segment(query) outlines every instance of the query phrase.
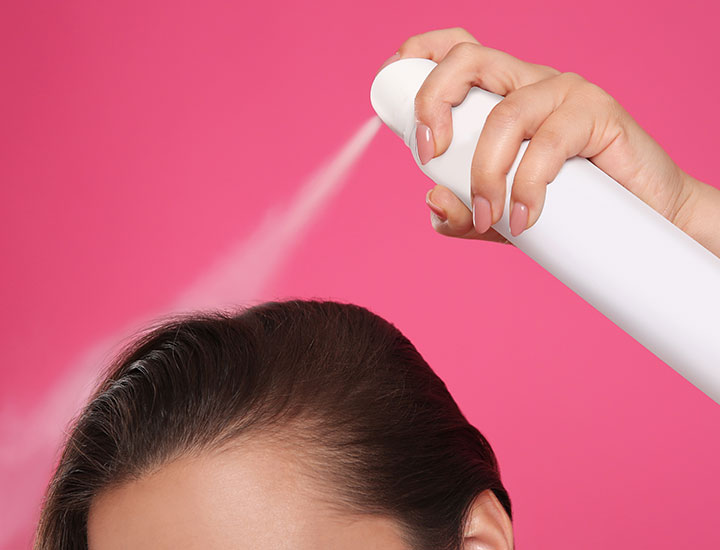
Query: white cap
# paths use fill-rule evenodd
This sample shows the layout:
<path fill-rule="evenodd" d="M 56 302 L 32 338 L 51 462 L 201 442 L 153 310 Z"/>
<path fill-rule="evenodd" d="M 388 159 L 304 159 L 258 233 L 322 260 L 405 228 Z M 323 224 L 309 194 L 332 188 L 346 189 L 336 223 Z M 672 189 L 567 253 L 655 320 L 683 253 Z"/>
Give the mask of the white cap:
<path fill-rule="evenodd" d="M 423 58 L 404 58 L 389 64 L 380 71 L 376 76 L 371 87 L 370 99 L 373 108 L 382 121 L 402 139 L 410 148 L 410 134 L 415 128 L 415 111 L 414 104 L 415 98 L 424 81 L 437 64 L 431 60 Z"/>

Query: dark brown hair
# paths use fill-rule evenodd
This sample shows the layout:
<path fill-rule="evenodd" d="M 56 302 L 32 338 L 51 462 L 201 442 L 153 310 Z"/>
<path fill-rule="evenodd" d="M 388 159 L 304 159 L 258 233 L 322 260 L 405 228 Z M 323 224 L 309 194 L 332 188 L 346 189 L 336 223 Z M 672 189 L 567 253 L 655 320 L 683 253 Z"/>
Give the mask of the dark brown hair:
<path fill-rule="evenodd" d="M 292 300 L 261 303 L 234 314 L 217 312 L 171 317 L 142 335 L 116 359 L 103 382 L 74 423 L 46 495 L 35 542 L 36 550 L 87 549 L 87 517 L 91 501 L 103 488 L 130 480 L 187 452 L 215 448 L 237 437 L 290 425 L 293 420 L 309 418 L 311 429 L 287 428 L 300 444 L 317 449 L 323 459 L 316 475 L 336 488 L 344 504 L 362 513 L 387 515 L 400 523 L 409 546 L 417 550 L 457 550 L 460 546 L 464 524 L 475 496 L 490 488 L 512 519 L 510 499 L 501 481 L 496 458 L 485 437 L 467 421 L 445 386 L 409 340 L 394 325 L 361 306 L 330 301 Z"/>

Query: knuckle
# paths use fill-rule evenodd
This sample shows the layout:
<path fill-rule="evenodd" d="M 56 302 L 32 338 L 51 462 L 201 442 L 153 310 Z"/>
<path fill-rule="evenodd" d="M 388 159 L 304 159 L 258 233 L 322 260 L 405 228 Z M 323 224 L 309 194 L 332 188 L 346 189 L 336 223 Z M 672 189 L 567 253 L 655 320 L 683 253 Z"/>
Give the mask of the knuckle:
<path fill-rule="evenodd" d="M 529 206 L 533 206 L 536 201 L 536 198 L 544 192 L 547 184 L 546 182 L 524 176 L 518 176 L 513 183 L 513 196 L 514 198 L 523 200 Z"/>
<path fill-rule="evenodd" d="M 536 145 L 540 145 L 543 149 L 553 151 L 563 151 L 566 139 L 564 133 L 556 129 L 540 129 L 532 139 Z"/>
<path fill-rule="evenodd" d="M 536 68 L 540 71 L 546 73 L 551 76 L 558 76 L 563 73 L 557 69 L 548 65 L 539 64 L 535 64 Z"/>
<path fill-rule="evenodd" d="M 604 111 L 615 112 L 619 110 L 619 103 L 612 96 L 599 86 L 591 82 L 587 82 L 586 91 L 589 97 L 589 100 L 593 102 L 593 104 L 597 105 Z"/>
<path fill-rule="evenodd" d="M 468 37 L 472 37 L 471 33 L 465 29 L 466 28 L 459 26 L 457 26 L 452 28 L 449 30 L 459 35 Z"/>
<path fill-rule="evenodd" d="M 486 166 L 481 165 L 479 166 L 473 167 L 471 174 L 471 190 L 476 194 L 480 194 L 488 198 L 494 196 L 499 189 L 500 185 L 500 180 L 505 180 L 499 172 L 494 171 Z"/>
<path fill-rule="evenodd" d="M 424 39 L 422 34 L 416 34 L 406 39 L 401 45 L 398 49 L 398 53 L 404 54 L 419 49 Z"/>
<path fill-rule="evenodd" d="M 592 82 L 575 73 L 562 73 L 562 77 L 569 79 L 571 83 L 571 92 L 584 104 L 600 110 L 602 112 L 608 112 L 612 114 L 618 114 L 621 110 L 619 103 L 615 99 L 615 98 L 599 86 Z"/>
<path fill-rule="evenodd" d="M 495 174 L 488 166 L 484 165 L 478 165 L 473 168 L 472 175 L 474 180 L 481 183 L 487 181 L 492 180 Z"/>
<path fill-rule="evenodd" d="M 475 44 L 481 44 L 468 30 L 463 27 L 458 26 L 447 30 L 453 35 L 456 40 L 463 42 L 471 42 Z"/>
<path fill-rule="evenodd" d="M 511 126 L 517 123 L 520 119 L 522 115 L 522 108 L 519 102 L 510 97 L 510 93 L 505 99 L 499 102 L 492 110 L 488 117 L 489 120 L 492 119 L 492 123 L 505 127 Z"/>
<path fill-rule="evenodd" d="M 604 116 L 609 115 L 611 118 L 619 116 L 622 110 L 620 104 L 608 93 L 604 89 L 593 83 L 585 80 L 578 86 L 573 89 L 574 100 L 587 107 L 592 109 L 595 114 Z"/>
<path fill-rule="evenodd" d="M 427 123 L 431 122 L 434 117 L 435 107 L 439 101 L 435 91 L 431 89 L 421 89 L 416 96 L 414 106 L 415 114 L 417 119 Z"/>
<path fill-rule="evenodd" d="M 451 51 L 452 55 L 461 57 L 465 59 L 471 58 L 477 55 L 478 45 L 474 43 L 466 41 L 462 41 L 464 42 L 459 42 L 452 46 Z"/>
<path fill-rule="evenodd" d="M 558 77 L 568 82 L 572 85 L 576 85 L 586 81 L 582 76 L 577 73 L 573 72 L 561 72 Z"/>
<path fill-rule="evenodd" d="M 433 94 L 429 88 L 423 87 L 418 92 L 415 98 L 414 102 L 415 106 L 415 110 L 419 112 L 426 109 L 432 102 L 432 96 Z"/>

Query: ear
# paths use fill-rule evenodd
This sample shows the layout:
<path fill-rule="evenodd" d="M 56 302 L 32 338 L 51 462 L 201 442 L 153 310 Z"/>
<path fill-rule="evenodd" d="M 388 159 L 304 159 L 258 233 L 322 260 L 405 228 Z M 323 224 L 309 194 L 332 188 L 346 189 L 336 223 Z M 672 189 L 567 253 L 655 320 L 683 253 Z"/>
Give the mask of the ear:
<path fill-rule="evenodd" d="M 478 495 L 473 502 L 465 527 L 462 546 L 462 550 L 514 550 L 514 541 L 512 523 L 504 508 L 492 490 L 488 489 Z"/>

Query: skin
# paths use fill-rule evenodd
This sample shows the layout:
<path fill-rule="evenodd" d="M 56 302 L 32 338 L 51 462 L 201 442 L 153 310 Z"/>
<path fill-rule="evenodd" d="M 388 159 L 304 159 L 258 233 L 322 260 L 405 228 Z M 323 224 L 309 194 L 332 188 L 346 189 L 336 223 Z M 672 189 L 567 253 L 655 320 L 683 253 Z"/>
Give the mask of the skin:
<path fill-rule="evenodd" d="M 307 466 L 294 459 L 297 453 L 272 443 L 255 440 L 220 450 L 179 458 L 140 478 L 109 489 L 94 498 L 88 516 L 88 546 L 90 550 L 150 549 L 187 550 L 213 549 L 254 550 L 262 549 L 285 550 L 411 550 L 402 539 L 399 525 L 391 518 L 342 512 L 340 507 L 332 505 L 332 496 L 306 473 Z M 463 550 L 511 550 L 513 543 L 512 525 L 506 513 L 491 491 L 485 491 L 476 498 L 466 531 Z"/>
<path fill-rule="evenodd" d="M 536 223 L 542 211 L 548 183 L 554 179 L 565 160 L 576 155 L 586 158 L 716 255 L 720 256 L 720 190 L 693 178 L 678 167 L 667 154 L 607 92 L 575 73 L 563 72 L 548 66 L 524 62 L 504 52 L 483 46 L 462 27 L 420 33 L 405 41 L 396 54 L 386 61 L 381 68 L 399 59 L 410 57 L 428 58 L 438 63 L 417 94 L 415 104 L 419 130 L 418 143 L 430 141 L 428 160 L 446 152 L 452 138 L 451 108 L 461 103 L 473 85 L 506 96 L 491 112 L 478 140 L 471 171 L 472 212 L 446 187 L 437 184 L 426 196 L 434 229 L 442 235 L 508 243 L 490 225 L 500 220 L 505 199 L 506 177 L 524 139 L 531 139 L 514 178 L 510 206 L 512 234 L 519 234 Z"/>

